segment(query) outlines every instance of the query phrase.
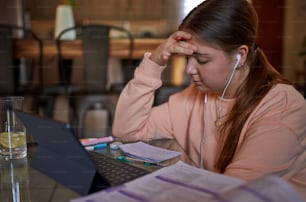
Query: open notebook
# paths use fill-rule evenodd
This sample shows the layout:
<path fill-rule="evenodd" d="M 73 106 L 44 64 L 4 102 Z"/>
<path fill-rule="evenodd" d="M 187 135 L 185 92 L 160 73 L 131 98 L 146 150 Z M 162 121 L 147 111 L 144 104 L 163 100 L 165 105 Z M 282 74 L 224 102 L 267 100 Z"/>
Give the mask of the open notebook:
<path fill-rule="evenodd" d="M 148 171 L 135 166 L 117 161 L 111 157 L 95 152 L 91 154 L 82 146 L 69 124 L 41 117 L 33 114 L 15 111 L 16 116 L 22 121 L 26 128 L 28 133 L 32 135 L 34 139 L 38 144 L 38 148 L 33 159 L 31 161 L 31 166 L 41 172 L 73 190 L 81 195 L 85 195 L 113 186 L 121 184 L 149 173 Z"/>

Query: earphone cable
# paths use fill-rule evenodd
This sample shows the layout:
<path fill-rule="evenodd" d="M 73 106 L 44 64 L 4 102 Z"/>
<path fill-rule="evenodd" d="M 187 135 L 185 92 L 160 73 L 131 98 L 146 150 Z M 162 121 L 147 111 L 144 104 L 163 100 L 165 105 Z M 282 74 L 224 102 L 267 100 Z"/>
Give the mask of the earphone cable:
<path fill-rule="evenodd" d="M 201 143 L 200 148 L 200 168 L 201 168 L 205 167 L 203 165 L 203 148 L 205 140 L 205 113 L 206 115 L 205 107 L 208 99 L 207 94 L 206 92 L 204 99 L 204 106 L 203 121 L 204 125 L 203 126 L 204 130 L 203 128 L 203 134 Z"/>

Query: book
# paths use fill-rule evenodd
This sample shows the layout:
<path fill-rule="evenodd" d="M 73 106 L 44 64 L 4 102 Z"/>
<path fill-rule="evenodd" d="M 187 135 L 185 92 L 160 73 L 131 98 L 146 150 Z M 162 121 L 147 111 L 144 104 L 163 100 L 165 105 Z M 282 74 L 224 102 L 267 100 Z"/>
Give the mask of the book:
<path fill-rule="evenodd" d="M 102 201 L 109 202 L 114 201 L 118 202 L 141 201 L 151 201 L 166 202 L 173 201 L 177 202 L 196 201 L 204 201 L 215 202 L 219 201 L 226 202 L 283 202 L 302 202 L 304 201 L 297 191 L 288 183 L 279 177 L 275 176 L 266 176 L 257 180 L 248 182 L 244 180 L 233 177 L 220 174 L 194 167 L 180 161 L 175 164 L 167 167 L 162 168 L 152 173 L 122 185 L 101 191 L 82 197 L 71 200 L 71 202 L 83 202 L 87 201 L 94 202 Z"/>

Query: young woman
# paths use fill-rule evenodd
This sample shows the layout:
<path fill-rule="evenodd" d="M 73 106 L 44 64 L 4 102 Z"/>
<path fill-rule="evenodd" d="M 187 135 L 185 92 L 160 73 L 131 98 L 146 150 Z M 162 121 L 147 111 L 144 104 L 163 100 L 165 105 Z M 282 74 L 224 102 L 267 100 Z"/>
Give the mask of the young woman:
<path fill-rule="evenodd" d="M 271 66 L 262 50 L 256 44 L 256 38 L 258 22 L 257 15 L 251 4 L 246 0 L 206 0 L 192 11 L 183 21 L 176 32 L 172 35 L 152 53 L 146 53 L 143 60 L 136 70 L 133 79 L 128 83 L 120 96 L 113 125 L 113 135 L 126 140 L 145 140 L 161 138 L 175 138 L 190 157 L 200 167 L 213 171 L 250 180 L 269 174 L 277 175 L 294 183 L 302 190 L 306 191 L 306 102 L 301 94 Z M 173 54 L 185 54 L 188 60 L 186 68 L 186 72 L 191 76 L 193 83 L 183 91 L 170 97 L 167 103 L 152 108 L 154 93 L 162 84 L 161 74 Z"/>

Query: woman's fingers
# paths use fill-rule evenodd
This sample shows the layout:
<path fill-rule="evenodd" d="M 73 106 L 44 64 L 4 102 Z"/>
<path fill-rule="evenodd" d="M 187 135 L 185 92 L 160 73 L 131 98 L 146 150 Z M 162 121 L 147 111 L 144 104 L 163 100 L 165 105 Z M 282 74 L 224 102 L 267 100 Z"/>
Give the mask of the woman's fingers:
<path fill-rule="evenodd" d="M 192 35 L 190 33 L 183 31 L 177 31 L 172 34 L 172 38 L 177 42 L 181 41 L 188 40 L 192 39 Z"/>
<path fill-rule="evenodd" d="M 174 33 L 163 43 L 153 52 L 150 58 L 153 61 L 160 65 L 166 65 L 171 56 L 171 55 L 175 54 L 190 55 L 194 53 L 197 49 L 197 47 L 191 44 L 190 41 L 192 39 L 192 35 L 186 32 L 180 31 L 178 31 Z"/>
<path fill-rule="evenodd" d="M 171 50 L 173 53 L 187 55 L 193 54 L 197 49 L 197 47 L 186 41 L 182 41 L 178 42 L 175 42 L 177 43 L 172 46 L 172 50 Z"/>

